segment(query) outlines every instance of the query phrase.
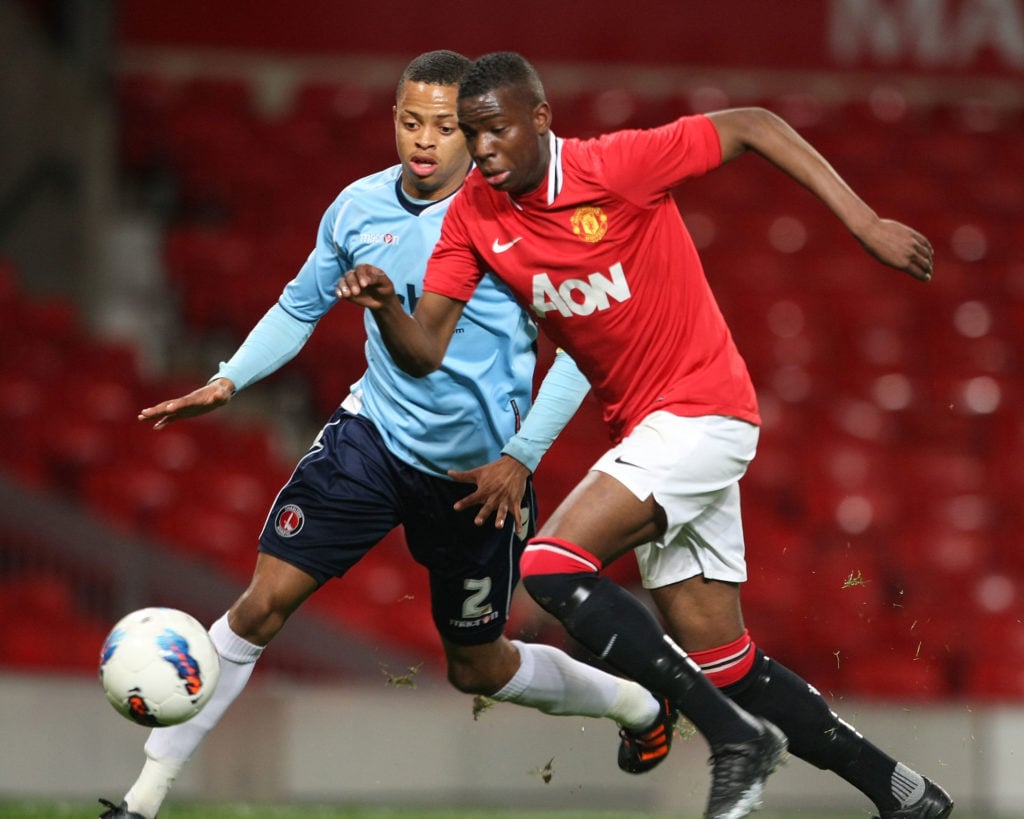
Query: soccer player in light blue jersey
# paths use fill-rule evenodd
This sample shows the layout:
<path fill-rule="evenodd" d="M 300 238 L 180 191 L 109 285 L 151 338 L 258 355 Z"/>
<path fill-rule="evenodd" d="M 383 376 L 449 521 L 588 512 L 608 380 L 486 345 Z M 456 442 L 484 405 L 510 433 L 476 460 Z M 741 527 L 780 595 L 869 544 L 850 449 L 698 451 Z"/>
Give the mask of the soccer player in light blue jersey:
<path fill-rule="evenodd" d="M 447 658 L 449 681 L 460 691 L 536 708 L 546 713 L 611 718 L 621 726 L 619 767 L 636 774 L 651 769 L 668 754 L 675 713 L 638 684 L 607 674 L 550 646 L 510 640 L 503 634 L 526 540 L 533 533 L 535 512 L 530 474 L 590 388 L 570 357 L 558 353 L 531 408 L 537 328 L 499 279 L 487 276 L 466 308 L 440 369 L 425 379 L 410 377 L 394 365 L 373 319 L 365 317 L 367 369 L 317 437 L 274 502 L 263 531 L 250 587 L 209 630 L 223 662 L 216 693 L 201 713 L 186 724 L 153 730 L 145 746 L 146 760 L 140 775 L 118 806 L 104 800 L 104 816 L 154 819 L 181 767 L 245 686 L 261 652 L 305 599 L 333 577 L 340 577 L 397 525 L 403 525 L 411 553 L 430 573 L 433 618 Z M 139 417 L 157 428 L 222 407 L 239 391 L 284 365 L 299 352 L 319 321 L 338 301 L 334 286 L 344 272 L 363 262 L 393 270 L 397 287 L 411 311 L 446 211 L 471 165 L 455 114 L 458 83 L 469 61 L 458 54 L 440 50 L 413 59 L 398 84 L 394 119 L 400 164 L 350 184 L 325 211 L 312 254 L 238 350 L 206 385 L 187 395 L 142 410 Z"/>

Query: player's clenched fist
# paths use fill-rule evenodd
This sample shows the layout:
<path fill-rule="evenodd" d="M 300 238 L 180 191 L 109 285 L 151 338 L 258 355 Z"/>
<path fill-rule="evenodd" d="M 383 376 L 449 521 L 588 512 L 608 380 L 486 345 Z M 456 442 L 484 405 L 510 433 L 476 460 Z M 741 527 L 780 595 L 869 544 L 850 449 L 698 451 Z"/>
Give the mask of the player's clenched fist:
<path fill-rule="evenodd" d="M 338 298 L 350 301 L 358 305 L 373 310 L 378 309 L 395 296 L 395 292 L 393 284 L 389 277 L 380 269 L 372 265 L 360 264 L 353 269 L 348 271 L 338 282 L 336 289 L 336 294 Z"/>

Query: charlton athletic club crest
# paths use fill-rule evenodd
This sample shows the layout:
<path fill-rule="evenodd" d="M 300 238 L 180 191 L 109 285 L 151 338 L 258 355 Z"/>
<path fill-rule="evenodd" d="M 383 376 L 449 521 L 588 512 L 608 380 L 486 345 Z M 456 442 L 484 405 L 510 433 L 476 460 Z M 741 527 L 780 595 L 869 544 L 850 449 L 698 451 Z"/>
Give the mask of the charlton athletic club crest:
<path fill-rule="evenodd" d="M 276 517 L 275 522 L 275 529 L 278 535 L 282 537 L 289 538 L 297 535 L 302 528 L 304 523 L 304 514 L 300 507 L 293 504 L 289 504 L 281 508 Z"/>
<path fill-rule="evenodd" d="M 590 243 L 596 243 L 604 237 L 607 231 L 607 216 L 600 207 L 586 206 L 577 208 L 571 219 L 574 234 L 578 236 L 584 241 Z"/>

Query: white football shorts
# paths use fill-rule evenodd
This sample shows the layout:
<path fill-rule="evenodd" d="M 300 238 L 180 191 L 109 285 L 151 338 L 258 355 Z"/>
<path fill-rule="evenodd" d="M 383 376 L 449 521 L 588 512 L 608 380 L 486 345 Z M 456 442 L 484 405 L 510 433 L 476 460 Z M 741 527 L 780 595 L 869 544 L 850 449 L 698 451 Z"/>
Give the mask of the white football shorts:
<path fill-rule="evenodd" d="M 653 589 L 699 575 L 722 581 L 743 582 L 747 577 L 738 483 L 755 454 L 760 428 L 737 418 L 722 416 L 683 417 L 659 410 L 646 417 L 626 438 L 605 454 L 591 468 L 613 476 L 642 501 L 652 496 L 666 513 L 667 529 L 660 539 L 634 549 L 644 588 Z"/>

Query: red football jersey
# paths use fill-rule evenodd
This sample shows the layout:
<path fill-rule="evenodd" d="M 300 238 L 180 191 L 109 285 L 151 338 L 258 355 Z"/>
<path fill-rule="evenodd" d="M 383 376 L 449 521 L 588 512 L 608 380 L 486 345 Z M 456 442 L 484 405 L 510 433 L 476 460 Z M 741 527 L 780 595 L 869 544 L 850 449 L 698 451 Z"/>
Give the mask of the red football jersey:
<path fill-rule="evenodd" d="M 707 281 L 698 254 L 670 192 L 684 179 L 702 174 L 721 164 L 721 148 L 715 128 L 706 116 L 689 116 L 655 129 L 621 131 L 588 141 L 551 138 L 552 157 L 546 184 L 520 198 L 492 189 L 475 170 L 452 202 L 426 273 L 424 289 L 467 302 L 481 276 L 493 270 L 534 314 L 546 336 L 573 356 L 600 401 L 614 441 L 620 439 L 651 411 L 666 410 L 684 416 L 722 414 L 760 424 L 755 394 L 749 375 Z"/>

